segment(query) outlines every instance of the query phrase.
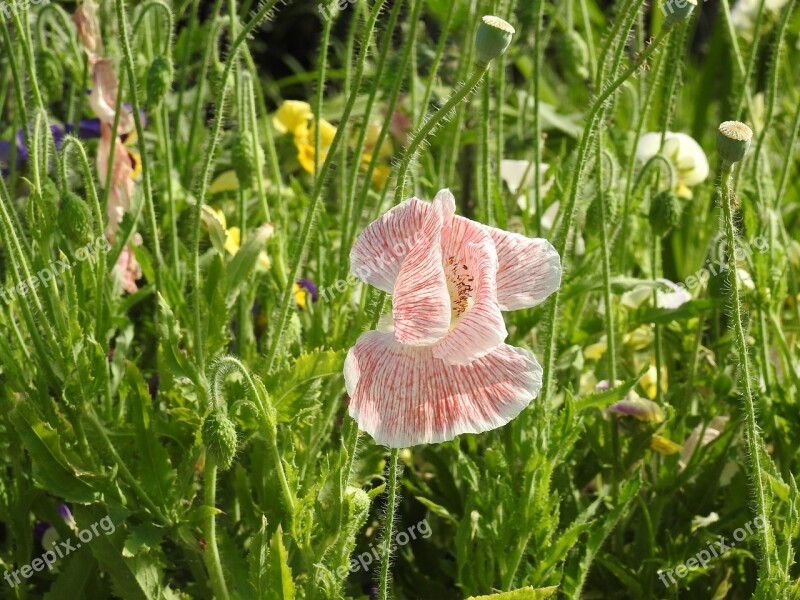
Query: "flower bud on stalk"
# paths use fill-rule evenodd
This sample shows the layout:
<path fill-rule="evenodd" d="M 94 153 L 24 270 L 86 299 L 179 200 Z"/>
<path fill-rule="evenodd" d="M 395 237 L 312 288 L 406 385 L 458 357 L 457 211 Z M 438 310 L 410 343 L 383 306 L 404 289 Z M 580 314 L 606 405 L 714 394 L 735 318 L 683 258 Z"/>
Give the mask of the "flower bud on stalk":
<path fill-rule="evenodd" d="M 38 81 L 47 101 L 54 101 L 59 99 L 62 93 L 64 81 L 64 70 L 62 62 L 52 50 L 44 49 L 38 55 L 36 68 Z"/>
<path fill-rule="evenodd" d="M 682 211 L 682 207 L 679 200 L 676 195 L 669 191 L 663 191 L 653 197 L 649 212 L 649 221 L 655 235 L 662 237 L 679 224 Z"/>
<path fill-rule="evenodd" d="M 723 168 L 730 168 L 733 164 L 742 160 L 746 154 L 750 146 L 753 134 L 751 128 L 745 124 L 737 121 L 724 121 L 719 127 L 717 137 L 717 147 L 718 153 L 723 162 Z"/>
<path fill-rule="evenodd" d="M 207 451 L 208 455 L 222 471 L 229 469 L 233 462 L 237 448 L 237 437 L 235 425 L 227 415 L 220 411 L 213 409 L 206 418 L 202 427 L 202 439 Z"/>
<path fill-rule="evenodd" d="M 151 108 L 157 108 L 161 103 L 165 97 L 171 86 L 174 74 L 174 69 L 172 61 L 169 56 L 159 56 L 154 59 L 149 68 L 147 74 L 147 93 L 148 103 Z"/>
<path fill-rule="evenodd" d="M 514 27 L 504 20 L 495 16 L 483 16 L 478 29 L 476 39 L 476 49 L 477 53 L 476 60 L 479 66 L 485 66 L 492 60 L 501 56 L 506 51 L 510 44 L 515 31 Z"/>
<path fill-rule="evenodd" d="M 92 240 L 93 232 L 93 218 L 89 207 L 86 202 L 74 193 L 69 192 L 64 196 L 58 218 L 59 228 L 68 240 L 78 246 L 82 246 L 87 244 Z"/>
<path fill-rule="evenodd" d="M 571 30 L 565 34 L 563 40 L 562 53 L 565 66 L 569 73 L 575 77 L 584 80 L 590 78 L 589 61 L 589 52 L 587 44 L 581 35 L 577 31 Z"/>

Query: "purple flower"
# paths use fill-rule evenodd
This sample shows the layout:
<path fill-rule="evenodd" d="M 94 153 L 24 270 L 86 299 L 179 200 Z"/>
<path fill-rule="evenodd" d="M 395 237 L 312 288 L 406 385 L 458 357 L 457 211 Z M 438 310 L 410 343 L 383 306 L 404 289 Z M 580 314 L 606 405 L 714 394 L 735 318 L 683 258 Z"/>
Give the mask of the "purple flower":
<path fill-rule="evenodd" d="M 296 282 L 299 286 L 309 292 L 312 302 L 316 302 L 318 298 L 318 294 L 316 286 L 312 281 L 305 279 L 301 279 Z"/>

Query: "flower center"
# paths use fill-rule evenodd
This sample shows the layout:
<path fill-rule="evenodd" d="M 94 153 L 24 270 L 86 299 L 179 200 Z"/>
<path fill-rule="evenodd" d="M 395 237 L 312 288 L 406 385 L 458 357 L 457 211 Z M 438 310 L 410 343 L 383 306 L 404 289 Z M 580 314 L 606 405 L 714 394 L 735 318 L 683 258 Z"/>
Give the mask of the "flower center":
<path fill-rule="evenodd" d="M 452 313 L 451 322 L 451 330 L 469 309 L 472 305 L 473 301 L 472 297 L 474 276 L 471 275 L 466 264 L 459 263 L 454 256 L 449 256 L 444 263 L 444 269 L 447 281 L 448 290 L 451 300 L 451 309 Z"/>

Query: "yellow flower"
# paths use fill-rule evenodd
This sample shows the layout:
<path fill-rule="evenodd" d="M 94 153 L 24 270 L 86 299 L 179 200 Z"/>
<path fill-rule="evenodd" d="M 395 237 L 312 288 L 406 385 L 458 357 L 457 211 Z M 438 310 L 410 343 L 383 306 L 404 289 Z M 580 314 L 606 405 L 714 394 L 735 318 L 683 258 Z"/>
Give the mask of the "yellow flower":
<path fill-rule="evenodd" d="M 660 435 L 653 435 L 651 439 L 651 448 L 661 454 L 667 456 L 679 452 L 682 448 L 682 446 Z"/>
<path fill-rule="evenodd" d="M 584 358 L 592 360 L 599 360 L 604 354 L 607 350 L 608 347 L 606 338 L 603 336 L 600 341 L 585 348 L 584 351 Z"/>
<path fill-rule="evenodd" d="M 273 124 L 276 130 L 280 133 L 291 133 L 296 135 L 296 132 L 299 128 L 307 126 L 308 120 L 312 118 L 313 114 L 310 105 L 304 101 L 290 100 L 285 100 L 273 118 Z"/>
<path fill-rule="evenodd" d="M 651 365 L 645 374 L 641 378 L 640 383 L 647 395 L 651 399 L 655 399 L 657 395 L 657 370 L 655 365 Z M 662 390 L 666 392 L 667 386 L 667 377 L 666 368 L 662 367 Z"/>
<path fill-rule="evenodd" d="M 314 123 L 310 128 L 304 124 L 295 130 L 295 145 L 298 150 L 298 160 L 303 168 L 309 173 L 313 175 L 315 168 L 315 127 Z M 336 134 L 336 127 L 324 119 L 319 120 L 320 134 L 320 163 L 325 160 L 329 149 Z"/>
<path fill-rule="evenodd" d="M 296 282 L 293 285 L 293 292 L 295 300 L 297 304 L 300 309 L 305 310 L 307 305 L 307 291 Z"/>
<path fill-rule="evenodd" d="M 654 337 L 654 333 L 652 327 L 643 325 L 633 331 L 625 335 L 623 339 L 624 343 L 636 350 L 641 350 L 647 348 L 652 344 Z"/>
<path fill-rule="evenodd" d="M 241 245 L 241 229 L 237 226 L 227 228 L 227 221 L 225 215 L 221 210 L 212 208 L 210 212 L 219 223 L 225 231 L 225 239 L 224 248 L 226 252 L 232 256 L 236 255 L 240 249 Z M 260 271 L 270 269 L 271 263 L 269 256 L 264 251 L 260 251 L 258 258 L 257 267 Z M 271 236 L 274 230 L 272 225 L 266 225 L 261 228 L 265 239 Z"/>
<path fill-rule="evenodd" d="M 226 230 L 225 250 L 231 255 L 235 255 L 239 251 L 241 242 L 241 232 L 239 227 L 234 226 Z"/>

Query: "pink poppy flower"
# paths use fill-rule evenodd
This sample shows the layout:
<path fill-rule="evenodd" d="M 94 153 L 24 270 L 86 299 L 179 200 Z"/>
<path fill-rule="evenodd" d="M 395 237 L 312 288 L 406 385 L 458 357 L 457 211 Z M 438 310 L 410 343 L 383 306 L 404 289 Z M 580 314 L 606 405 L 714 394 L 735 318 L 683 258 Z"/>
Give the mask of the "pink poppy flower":
<path fill-rule="evenodd" d="M 542 369 L 530 351 L 504 344 L 507 333 L 501 312 L 537 306 L 560 286 L 561 260 L 552 245 L 544 239 L 534 239 L 492 228 L 453 214 L 456 205 L 450 190 L 440 190 L 431 204 L 411 197 L 368 226 L 355 243 L 350 255 L 352 272 L 365 282 L 393 295 L 391 322 L 361 336 L 346 358 L 344 374 L 350 400 L 349 413 L 379 444 L 396 447 L 447 441 L 462 433 L 479 433 L 500 427 L 518 415 L 541 390 Z"/>

